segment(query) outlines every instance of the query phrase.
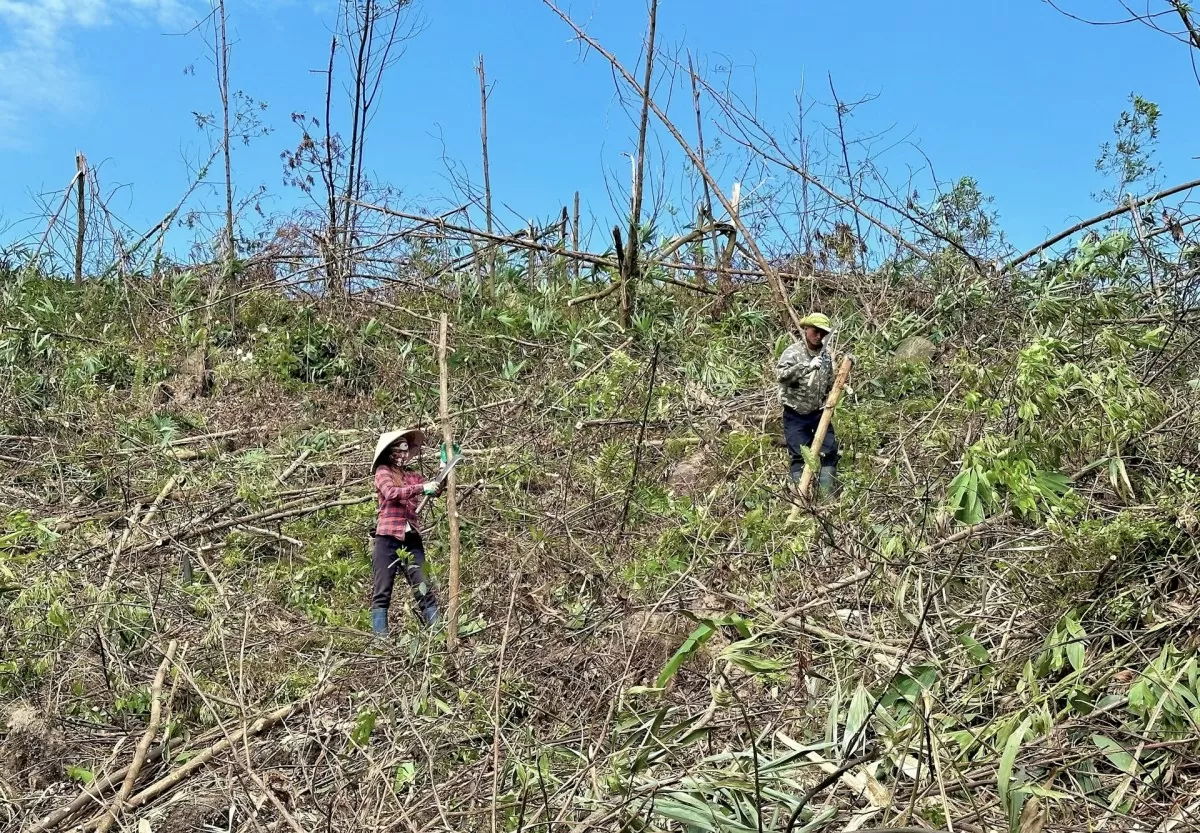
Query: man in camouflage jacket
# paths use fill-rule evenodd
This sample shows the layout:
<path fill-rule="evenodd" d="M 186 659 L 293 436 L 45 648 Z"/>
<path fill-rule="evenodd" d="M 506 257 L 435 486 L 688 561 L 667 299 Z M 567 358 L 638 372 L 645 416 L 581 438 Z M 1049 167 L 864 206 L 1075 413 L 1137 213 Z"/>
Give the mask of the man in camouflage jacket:
<path fill-rule="evenodd" d="M 783 412 L 784 434 L 791 456 L 790 472 L 793 481 L 800 481 L 805 465 L 801 449 L 811 447 L 824 405 L 834 383 L 833 361 L 824 340 L 832 328 L 828 317 L 820 313 L 812 313 L 800 322 L 805 337 L 784 350 L 777 363 L 776 373 Z M 818 483 L 822 493 L 833 493 L 837 487 L 836 469 L 839 459 L 839 449 L 834 427 L 830 422 L 820 450 L 821 465 Z"/>

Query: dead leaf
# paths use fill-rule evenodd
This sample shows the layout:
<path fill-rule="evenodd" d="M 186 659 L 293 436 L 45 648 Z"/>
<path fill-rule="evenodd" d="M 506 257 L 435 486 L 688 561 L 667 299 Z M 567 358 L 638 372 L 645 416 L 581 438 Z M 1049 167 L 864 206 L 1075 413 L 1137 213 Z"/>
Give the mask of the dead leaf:
<path fill-rule="evenodd" d="M 1031 796 L 1023 809 L 1019 822 L 1018 833 L 1041 833 L 1045 824 L 1045 813 L 1041 806 L 1040 799 L 1036 796 Z"/>

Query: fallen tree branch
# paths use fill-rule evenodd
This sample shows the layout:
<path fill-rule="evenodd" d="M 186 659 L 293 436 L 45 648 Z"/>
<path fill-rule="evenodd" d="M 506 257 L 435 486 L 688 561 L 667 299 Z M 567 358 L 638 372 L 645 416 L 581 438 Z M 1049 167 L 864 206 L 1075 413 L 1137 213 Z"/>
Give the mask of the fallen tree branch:
<path fill-rule="evenodd" d="M 256 736 L 272 728 L 299 711 L 303 710 L 337 690 L 338 686 L 330 683 L 309 698 L 286 705 L 262 717 L 244 729 L 239 730 L 218 741 L 189 760 L 177 769 L 150 785 L 128 800 L 126 809 L 133 811 L 169 791 L 221 753 L 242 739 Z"/>
<path fill-rule="evenodd" d="M 1138 200 L 1134 200 L 1079 223 L 1049 238 L 1006 264 L 1004 271 L 1013 269 L 1046 249 L 1079 232 L 1099 223 L 1140 207 L 1193 188 L 1200 187 L 1200 178 L 1158 192 Z"/>
<path fill-rule="evenodd" d="M 358 505 L 372 500 L 373 496 L 369 494 L 360 497 L 346 498 L 316 504 L 284 509 L 277 508 L 225 521 L 201 528 L 190 528 L 173 536 L 161 538 L 131 550 L 131 554 L 140 554 L 154 550 L 170 541 L 183 542 L 204 535 L 211 534 L 255 522 L 276 521 L 311 514 L 333 508 Z"/>
<path fill-rule="evenodd" d="M 136 748 L 134 757 L 119 791 L 105 815 L 96 828 L 96 833 L 108 833 L 123 809 L 123 805 L 131 793 L 147 757 L 148 752 L 160 725 L 162 710 L 161 695 L 166 676 L 178 646 L 177 640 L 171 640 L 166 653 L 159 667 L 151 689 L 151 708 L 149 722 Z"/>

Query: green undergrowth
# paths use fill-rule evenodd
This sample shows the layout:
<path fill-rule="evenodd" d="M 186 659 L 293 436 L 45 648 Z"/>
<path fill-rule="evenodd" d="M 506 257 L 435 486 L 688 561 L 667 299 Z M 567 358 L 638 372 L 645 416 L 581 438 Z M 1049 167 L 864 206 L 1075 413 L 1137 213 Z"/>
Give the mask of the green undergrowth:
<path fill-rule="evenodd" d="M 613 714 L 612 754 L 595 777 L 616 793 L 676 769 L 693 773 L 672 799 L 646 808 L 648 817 L 701 830 L 698 807 L 719 807 L 727 829 L 747 829 L 752 752 L 780 808 L 803 792 L 795 756 L 853 757 L 870 741 L 881 750 L 876 778 L 899 783 L 930 741 L 958 768 L 1011 766 L 1021 749 L 1062 736 L 1097 753 L 1063 770 L 1072 792 L 1108 801 L 1113 774 L 1129 770 L 1126 732 L 1183 731 L 1200 716 L 1199 669 L 1185 626 L 1200 504 L 1190 422 L 1174 434 L 1157 428 L 1196 401 L 1196 362 L 1182 334 L 1152 321 L 1127 235 L 1114 235 L 1008 281 L 896 272 L 874 276 L 895 300 L 870 306 L 848 292 L 822 298 L 858 363 L 834 421 L 842 449 L 842 493 L 796 514 L 770 371 L 786 337 L 775 303 L 762 287 L 744 286 L 720 319 L 686 290 L 645 291 L 629 329 L 620 329 L 608 304 L 565 304 L 584 288 L 558 267 L 532 281 L 515 268 L 486 294 L 471 276 L 451 276 L 441 292 L 381 291 L 376 303 L 256 290 L 210 313 L 199 273 L 70 283 L 27 273 L 0 286 L 0 429 L 6 490 L 0 494 L 0 697 L 33 700 L 56 684 L 68 715 L 100 727 L 139 725 L 148 712 L 147 682 L 70 659 L 95 642 L 131 663 L 154 666 L 157 634 L 179 630 L 195 646 L 195 688 L 178 703 L 170 732 L 186 733 L 230 716 L 231 670 L 242 640 L 254 644 L 251 667 L 237 672 L 255 703 L 291 702 L 318 685 L 318 659 L 367 654 L 371 497 L 366 460 L 381 429 L 438 422 L 437 316 L 451 317 L 451 410 L 468 457 L 460 472 L 463 630 L 468 656 L 490 661 L 505 638 L 509 581 L 520 579 L 519 605 L 568 646 L 534 677 L 502 677 L 513 749 L 499 796 L 557 787 L 567 753 L 515 728 L 543 693 L 560 684 L 559 703 L 575 708 L 622 673 L 628 616 L 654 609 L 671 623 L 661 651 L 643 650 L 637 679 Z M 490 754 L 495 671 L 484 664 L 450 668 L 436 638 L 419 632 L 398 579 L 392 649 L 404 655 L 403 706 L 351 692 L 350 749 L 360 749 L 408 715 L 451 727 L 458 740 L 435 766 L 470 766 Z M 776 708 L 799 748 L 702 750 L 687 725 L 711 700 L 736 712 L 717 680 L 727 667 L 758 706 Z M 164 503 L 155 534 L 178 533 L 209 508 L 236 507 L 215 519 L 361 497 L 362 501 L 156 547 L 134 534 L 111 585 L 104 575 L 134 504 L 148 505 L 172 477 L 178 493 Z M 805 609 L 816 629 L 782 631 L 775 614 L 814 599 L 814 587 L 871 568 L 871 575 L 829 604 Z M 185 403 L 156 398 L 161 383 L 179 383 L 186 357 L 203 348 L 211 375 L 206 395 Z M 443 590 L 448 582 L 448 521 L 440 506 L 423 516 L 430 579 Z M 1060 800 L 1031 757 L 1002 801 Z M 415 754 L 388 764 L 398 790 L 410 789 L 426 763 Z M 894 349 L 912 335 L 930 339 L 935 360 L 897 362 Z M 1171 756 L 1154 747 L 1142 762 L 1161 777 Z M 978 524 L 981 533 L 952 548 L 939 542 Z M 1083 723 L 1099 710 L 1118 716 L 1116 726 Z M 184 549 L 193 553 L 191 584 L 180 584 Z M 921 805 L 913 813 L 940 825 L 939 808 Z M 1135 680 L 1127 691 L 1111 687 L 1118 671 Z"/>

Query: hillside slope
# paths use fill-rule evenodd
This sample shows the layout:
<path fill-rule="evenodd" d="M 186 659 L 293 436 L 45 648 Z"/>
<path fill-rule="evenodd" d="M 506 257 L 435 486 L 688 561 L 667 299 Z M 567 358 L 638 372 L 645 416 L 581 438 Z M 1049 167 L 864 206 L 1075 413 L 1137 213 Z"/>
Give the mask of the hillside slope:
<path fill-rule="evenodd" d="M 623 332 L 600 304 L 565 304 L 587 289 L 560 269 L 506 271 L 492 293 L 460 274 L 420 289 L 399 285 L 334 300 L 266 286 L 238 297 L 235 320 L 206 306 L 206 271 L 71 284 L 24 270 L 0 276 L 0 703 L 9 719 L 0 746 L 3 829 L 69 829 L 103 820 L 153 714 L 160 718 L 113 829 L 216 830 L 964 830 L 1188 829 L 1195 817 L 1200 679 L 1195 647 L 1199 424 L 1196 321 L 1185 287 L 1167 301 L 1146 289 L 1133 241 L 1120 233 L 1028 272 L 907 271 L 794 287 L 839 322 L 837 349 L 856 355 L 853 391 L 837 410 L 845 489 L 839 499 L 793 509 L 770 369 L 788 337 L 767 288 L 746 282 L 719 318 L 705 296 L 668 284 L 643 293 L 632 329 Z M 398 592 L 387 642 L 367 635 L 369 454 L 382 429 L 438 423 L 437 318 L 451 315 L 450 395 L 455 437 L 468 457 L 459 474 L 463 570 L 462 644 L 451 657 L 442 634 L 421 633 Z M 426 514 L 431 571 L 445 594 L 446 522 L 440 503 Z M 919 335 L 935 347 L 933 358 L 900 359 Z"/>

